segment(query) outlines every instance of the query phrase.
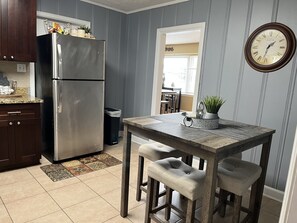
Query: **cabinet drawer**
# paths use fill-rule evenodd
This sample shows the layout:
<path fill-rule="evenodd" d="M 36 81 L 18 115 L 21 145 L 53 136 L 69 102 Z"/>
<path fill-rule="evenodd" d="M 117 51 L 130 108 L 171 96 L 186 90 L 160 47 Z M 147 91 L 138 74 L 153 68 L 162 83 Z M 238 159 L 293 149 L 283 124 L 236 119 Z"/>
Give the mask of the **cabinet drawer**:
<path fill-rule="evenodd" d="M 39 118 L 40 116 L 40 104 L 26 104 L 22 105 L 18 104 L 19 105 L 0 105 L 0 120 L 14 120 L 19 119 L 17 120 L 30 119 Z"/>

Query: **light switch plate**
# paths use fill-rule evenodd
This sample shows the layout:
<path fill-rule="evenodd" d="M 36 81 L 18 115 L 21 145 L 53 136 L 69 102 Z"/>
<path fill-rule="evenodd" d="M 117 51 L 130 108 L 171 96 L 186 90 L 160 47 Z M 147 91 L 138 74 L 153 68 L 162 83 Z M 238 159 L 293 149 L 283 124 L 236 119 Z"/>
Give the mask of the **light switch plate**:
<path fill-rule="evenodd" d="M 26 70 L 26 64 L 17 64 L 17 72 L 24 72 L 25 74 Z"/>

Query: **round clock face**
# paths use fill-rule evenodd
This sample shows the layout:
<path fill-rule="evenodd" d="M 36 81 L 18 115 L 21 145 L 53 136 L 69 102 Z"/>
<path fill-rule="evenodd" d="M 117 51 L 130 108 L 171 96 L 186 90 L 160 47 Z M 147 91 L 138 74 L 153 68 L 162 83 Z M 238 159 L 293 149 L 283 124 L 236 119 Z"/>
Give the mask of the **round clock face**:
<path fill-rule="evenodd" d="M 258 71 L 265 72 L 271 72 L 279 69 L 286 65 L 290 60 L 295 53 L 296 43 L 296 39 L 294 34 L 291 29 L 284 25 L 279 23 L 269 23 L 260 27 L 253 32 L 248 39 L 245 48 L 245 56 L 248 63 L 251 67 Z"/>

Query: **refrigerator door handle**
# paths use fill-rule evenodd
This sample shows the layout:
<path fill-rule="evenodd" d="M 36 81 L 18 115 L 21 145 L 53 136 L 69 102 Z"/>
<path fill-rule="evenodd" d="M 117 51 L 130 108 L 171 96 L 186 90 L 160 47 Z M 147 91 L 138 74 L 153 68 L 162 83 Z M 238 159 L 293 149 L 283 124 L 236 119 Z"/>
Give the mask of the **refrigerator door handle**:
<path fill-rule="evenodd" d="M 57 79 L 62 79 L 63 75 L 62 60 L 62 51 L 61 44 L 57 44 L 57 55 L 58 59 L 57 57 L 58 61 L 58 72 Z"/>
<path fill-rule="evenodd" d="M 62 113 L 63 109 L 62 102 L 62 84 L 59 80 L 58 85 L 58 90 L 57 105 L 57 109 L 58 113 Z"/>

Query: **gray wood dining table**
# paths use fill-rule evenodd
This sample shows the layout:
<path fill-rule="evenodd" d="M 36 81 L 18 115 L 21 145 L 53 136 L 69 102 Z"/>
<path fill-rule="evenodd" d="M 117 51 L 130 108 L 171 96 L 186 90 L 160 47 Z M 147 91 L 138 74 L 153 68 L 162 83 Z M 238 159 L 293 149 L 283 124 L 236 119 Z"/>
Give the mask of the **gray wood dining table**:
<path fill-rule="evenodd" d="M 261 156 L 259 165 L 262 167 L 262 173 L 256 184 L 251 188 L 251 198 L 249 208 L 253 211 L 252 218 L 250 222 L 257 223 L 259 216 L 268 163 L 272 138 L 275 130 L 258 126 L 251 125 L 238 122 L 220 119 L 219 128 L 212 130 L 206 130 L 188 127 L 182 125 L 183 116 L 179 113 L 154 116 L 128 118 L 124 119 L 124 135 L 123 156 L 122 175 L 120 215 L 125 218 L 128 214 L 129 183 L 130 171 L 131 141 L 132 134 L 159 142 L 175 148 L 187 153 L 205 160 L 207 164 L 206 167 L 206 174 L 204 190 L 202 201 L 202 209 L 200 219 L 202 223 L 212 223 L 215 196 L 218 162 L 223 159 L 231 155 L 239 153 L 262 144 L 262 147 L 256 149 L 261 149 Z"/>

